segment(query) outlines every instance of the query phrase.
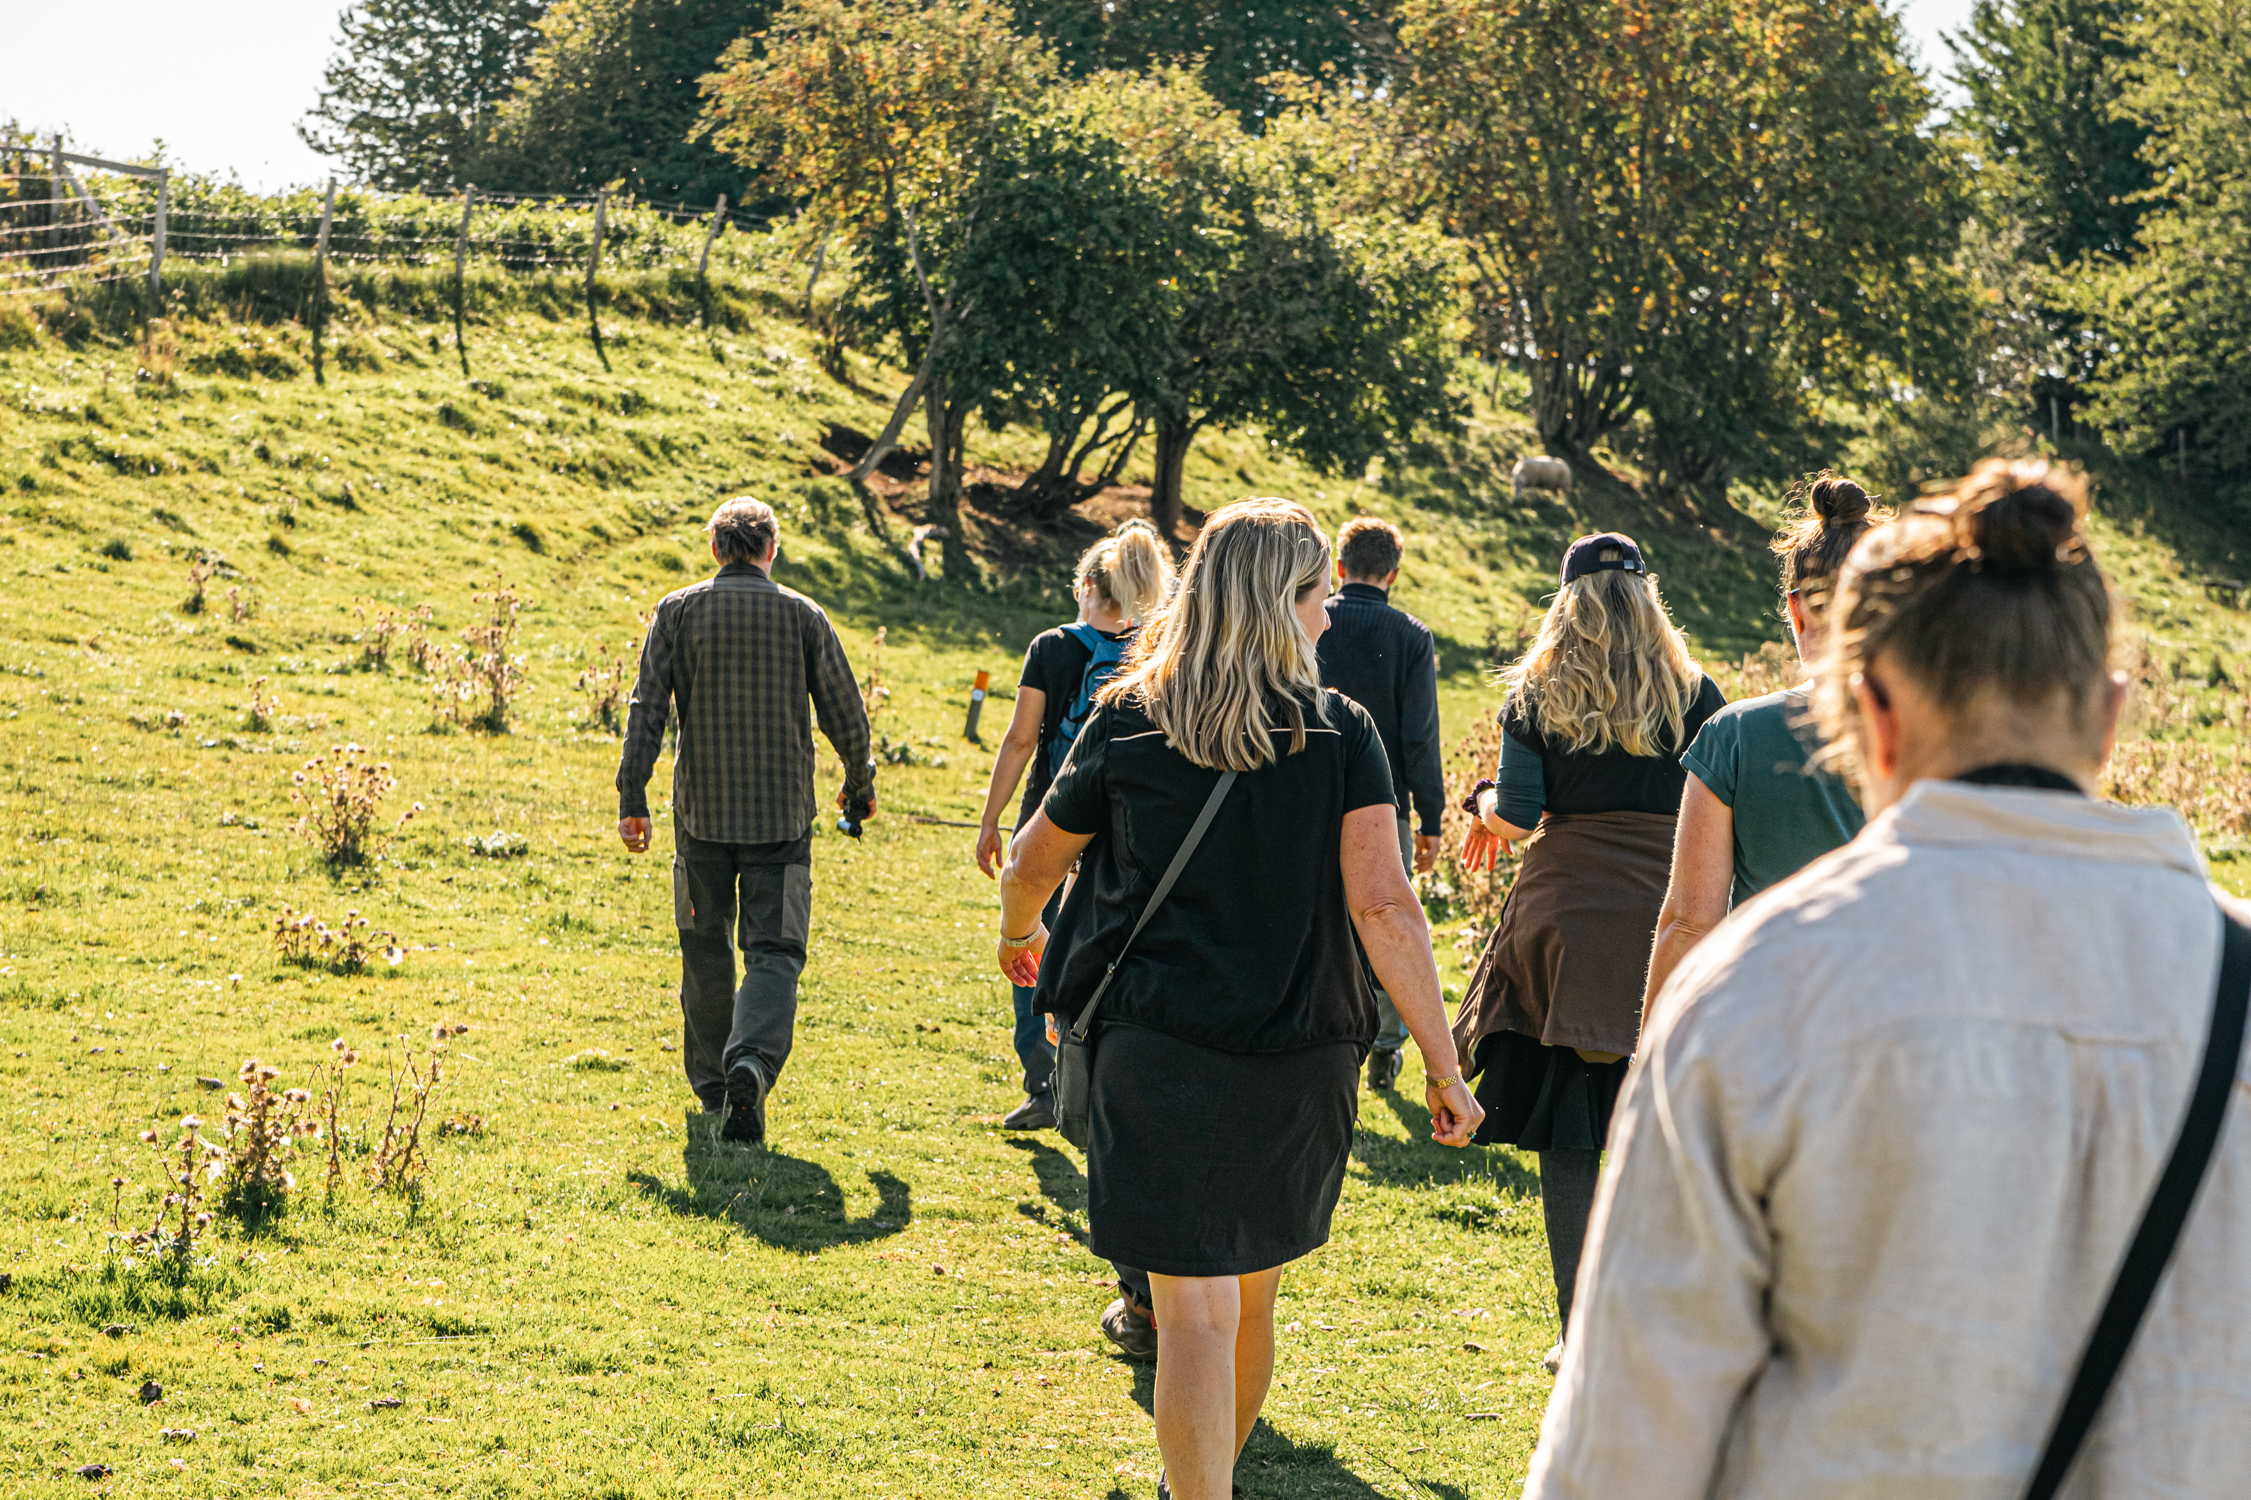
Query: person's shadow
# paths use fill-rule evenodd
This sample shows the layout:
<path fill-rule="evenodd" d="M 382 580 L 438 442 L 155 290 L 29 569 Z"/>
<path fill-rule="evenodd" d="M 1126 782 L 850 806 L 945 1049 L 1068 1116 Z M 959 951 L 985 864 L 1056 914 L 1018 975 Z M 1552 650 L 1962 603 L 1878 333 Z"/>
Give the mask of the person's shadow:
<path fill-rule="evenodd" d="M 731 1223 L 750 1235 L 777 1248 L 804 1253 L 888 1237 L 904 1228 L 913 1216 L 910 1184 L 886 1171 L 868 1174 L 880 1200 L 872 1216 L 854 1220 L 845 1213 L 842 1190 L 825 1167 L 758 1145 L 737 1145 L 717 1140 L 716 1118 L 692 1109 L 686 1113 L 682 1185 L 669 1185 L 650 1172 L 630 1172 L 627 1179 L 642 1193 L 677 1214 Z"/>
<path fill-rule="evenodd" d="M 1388 1492 L 1356 1473 L 1337 1456 L 1334 1445 L 1323 1442 L 1299 1443 L 1276 1431 L 1262 1418 L 1254 1427 L 1235 1468 L 1235 1481 L 1246 1500 L 1294 1500 L 1301 1496 L 1337 1497 L 1341 1500 L 1371 1500 Z M 1380 1459 L 1394 1475 L 1408 1483 L 1416 1496 L 1439 1500 L 1468 1500 L 1466 1492 L 1454 1486 L 1418 1478 Z M 1155 1367 L 1135 1366 L 1132 1399 L 1153 1417 Z M 1122 1500 L 1126 1492 L 1114 1487 L 1108 1500 Z"/>

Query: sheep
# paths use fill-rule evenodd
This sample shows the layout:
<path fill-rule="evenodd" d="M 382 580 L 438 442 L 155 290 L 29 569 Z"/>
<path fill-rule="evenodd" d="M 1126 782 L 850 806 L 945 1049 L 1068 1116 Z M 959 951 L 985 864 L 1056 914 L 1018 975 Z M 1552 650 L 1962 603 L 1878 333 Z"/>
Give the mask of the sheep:
<path fill-rule="evenodd" d="M 1526 489 L 1546 489 L 1558 491 L 1567 499 L 1573 489 L 1573 474 L 1570 465 L 1562 459 L 1543 456 L 1527 456 L 1518 460 L 1511 472 L 1512 500 L 1522 502 Z"/>

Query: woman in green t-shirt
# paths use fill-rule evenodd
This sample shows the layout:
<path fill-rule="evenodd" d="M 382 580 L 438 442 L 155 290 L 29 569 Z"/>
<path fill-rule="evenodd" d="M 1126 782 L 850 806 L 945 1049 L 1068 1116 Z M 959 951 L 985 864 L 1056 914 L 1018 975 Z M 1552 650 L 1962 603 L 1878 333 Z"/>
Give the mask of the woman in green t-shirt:
<path fill-rule="evenodd" d="M 1644 1015 L 1677 964 L 1732 908 L 1854 838 L 1863 823 L 1862 811 L 1847 783 L 1814 763 L 1820 745 L 1812 733 L 1810 683 L 1730 704 L 1708 719 L 1681 760 L 1688 774 L 1677 825 L 1670 881 L 1661 911 L 1643 1002 Z M 1801 664 L 1811 662 L 1821 648 L 1823 624 L 1835 575 L 1859 539 L 1891 516 L 1888 510 L 1872 512 L 1868 493 L 1852 480 L 1824 473 L 1811 484 L 1803 514 L 1775 537 L 1771 548 L 1780 558 L 1786 615 Z"/>

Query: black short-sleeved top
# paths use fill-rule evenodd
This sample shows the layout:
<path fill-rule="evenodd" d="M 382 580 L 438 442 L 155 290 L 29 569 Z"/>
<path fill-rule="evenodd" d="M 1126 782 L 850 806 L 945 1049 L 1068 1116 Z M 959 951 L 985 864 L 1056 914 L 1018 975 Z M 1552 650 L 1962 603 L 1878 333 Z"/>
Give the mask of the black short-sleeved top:
<path fill-rule="evenodd" d="M 1240 1053 L 1274 1053 L 1335 1041 L 1372 1042 L 1377 1026 L 1373 998 L 1351 925 L 1339 861 L 1343 816 L 1366 806 L 1395 807 L 1391 770 L 1375 726 L 1365 709 L 1325 689 L 1326 721 L 1307 703 L 1307 747 L 1238 779 L 1170 895 L 1128 952 L 1101 1005 L 1100 1022 L 1131 1022 L 1206 1047 Z M 1064 831 L 1094 835 L 1052 935 L 1036 998 L 1041 1010 L 1074 1017 L 1117 955 L 1220 775 L 1178 754 L 1138 708 L 1122 703 L 1095 709 L 1043 804 L 1049 820 Z"/>
<path fill-rule="evenodd" d="M 1686 780 L 1680 758 L 1704 724 L 1726 701 L 1716 682 L 1701 676 L 1677 742 L 1663 742 L 1659 755 L 1635 756 L 1618 747 L 1599 753 L 1567 750 L 1551 742 L 1541 731 L 1519 695 L 1512 694 L 1501 711 L 1498 722 L 1506 734 L 1540 755 L 1543 765 L 1544 811 L 1556 815 L 1628 811 L 1678 815 Z"/>
<path fill-rule="evenodd" d="M 1021 828 L 1039 808 L 1053 779 L 1050 751 L 1057 730 L 1075 701 L 1092 653 L 1070 630 L 1056 626 L 1036 636 L 1027 651 L 1018 685 L 1039 690 L 1046 696 L 1037 744 L 1027 772 L 1017 823 Z M 1099 631 L 1106 639 L 1125 640 L 1132 632 L 1114 634 Z"/>

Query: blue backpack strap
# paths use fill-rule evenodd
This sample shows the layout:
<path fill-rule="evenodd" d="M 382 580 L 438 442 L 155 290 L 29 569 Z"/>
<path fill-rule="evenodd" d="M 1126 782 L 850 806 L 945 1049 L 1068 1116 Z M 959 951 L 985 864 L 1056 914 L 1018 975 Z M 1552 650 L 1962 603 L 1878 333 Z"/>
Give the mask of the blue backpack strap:
<path fill-rule="evenodd" d="M 1089 650 L 1089 661 L 1083 670 L 1078 691 L 1059 724 L 1049 745 L 1049 768 L 1051 773 L 1059 772 L 1092 709 L 1094 696 L 1122 659 L 1124 641 L 1110 638 L 1081 621 L 1061 628 Z"/>

